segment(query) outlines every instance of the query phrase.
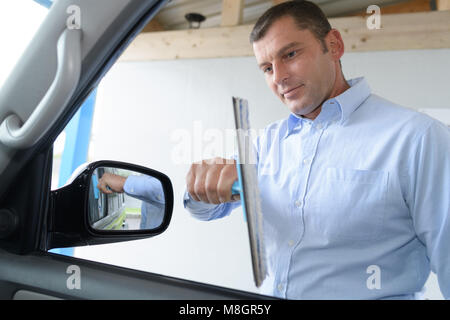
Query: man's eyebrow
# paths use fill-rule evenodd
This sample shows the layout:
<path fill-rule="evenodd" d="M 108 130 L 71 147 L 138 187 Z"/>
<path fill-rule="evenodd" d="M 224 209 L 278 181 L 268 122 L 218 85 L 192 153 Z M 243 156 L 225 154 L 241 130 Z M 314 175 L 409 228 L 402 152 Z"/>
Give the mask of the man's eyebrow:
<path fill-rule="evenodd" d="M 283 54 L 283 53 L 289 49 L 293 48 L 294 47 L 302 45 L 304 43 L 298 42 L 292 42 L 283 47 L 277 52 L 277 56 L 279 56 Z"/>
<path fill-rule="evenodd" d="M 303 44 L 304 43 L 295 41 L 296 42 L 292 42 L 286 45 L 279 50 L 278 51 L 276 54 L 276 56 L 280 56 L 281 55 L 286 51 L 294 47 L 298 46 L 303 45 Z M 259 64 L 259 66 L 260 68 L 269 63 L 267 62 L 263 62 Z"/>

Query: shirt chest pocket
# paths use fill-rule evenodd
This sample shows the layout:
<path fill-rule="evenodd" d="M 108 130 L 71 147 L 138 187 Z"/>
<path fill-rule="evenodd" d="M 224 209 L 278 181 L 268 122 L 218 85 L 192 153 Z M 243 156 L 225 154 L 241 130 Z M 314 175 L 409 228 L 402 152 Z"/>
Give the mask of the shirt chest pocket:
<path fill-rule="evenodd" d="M 378 171 L 346 169 L 340 168 L 327 168 L 324 179 L 321 183 L 319 187 L 317 202 L 317 226 L 323 233 L 331 238 L 339 238 L 351 240 L 372 240 L 377 238 L 382 230 L 386 212 L 386 201 L 388 185 L 388 172 Z"/>

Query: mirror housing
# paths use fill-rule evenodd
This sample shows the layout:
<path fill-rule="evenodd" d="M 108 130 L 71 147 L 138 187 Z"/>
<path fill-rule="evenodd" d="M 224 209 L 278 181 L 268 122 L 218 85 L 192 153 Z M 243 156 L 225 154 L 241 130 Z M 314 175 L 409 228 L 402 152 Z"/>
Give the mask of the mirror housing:
<path fill-rule="evenodd" d="M 73 178 L 62 188 L 52 191 L 50 200 L 49 217 L 47 225 L 47 237 L 46 250 L 50 249 L 111 243 L 149 238 L 160 234 L 166 230 L 171 220 L 173 208 L 173 188 L 170 179 L 163 173 L 144 167 L 132 164 L 114 161 L 98 161 L 87 165 L 72 176 Z M 102 167 L 114 168 L 132 171 L 155 178 L 160 181 L 164 196 L 165 203 L 164 214 L 161 222 L 156 228 L 140 230 L 101 230 L 92 227 L 89 220 L 90 200 L 90 191 L 92 194 L 92 182 L 91 178 L 95 170 Z"/>

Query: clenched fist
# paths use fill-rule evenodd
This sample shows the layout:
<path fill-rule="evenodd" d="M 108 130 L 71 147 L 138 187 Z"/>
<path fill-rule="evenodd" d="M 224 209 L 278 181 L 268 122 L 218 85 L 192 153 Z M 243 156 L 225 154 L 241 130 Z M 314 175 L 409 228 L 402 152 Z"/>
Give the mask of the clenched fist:
<path fill-rule="evenodd" d="M 104 173 L 101 178 L 98 182 L 97 188 L 102 192 L 106 194 L 118 193 L 122 193 L 124 192 L 123 187 L 125 183 L 126 179 L 126 178 L 121 176 L 109 173 Z"/>
<path fill-rule="evenodd" d="M 187 184 L 187 190 L 191 196 L 196 201 L 201 201 L 206 203 L 217 204 L 238 200 L 241 199 L 239 195 L 232 195 L 231 189 L 234 182 L 238 180 L 236 165 L 236 161 L 232 159 L 214 158 L 215 159 L 204 160 L 200 163 L 196 163 L 192 164 L 186 178 Z"/>

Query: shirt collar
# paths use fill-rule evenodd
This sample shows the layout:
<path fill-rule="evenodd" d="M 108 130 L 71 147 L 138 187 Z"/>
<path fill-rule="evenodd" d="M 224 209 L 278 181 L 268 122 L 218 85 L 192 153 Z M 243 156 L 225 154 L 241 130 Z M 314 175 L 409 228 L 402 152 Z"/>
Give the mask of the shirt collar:
<path fill-rule="evenodd" d="M 358 107 L 368 98 L 371 93 L 370 87 L 364 77 L 363 77 L 353 79 L 346 81 L 351 87 L 341 94 L 324 102 L 321 113 L 319 115 L 314 121 L 314 123 L 325 122 L 332 120 L 338 113 L 340 116 L 339 124 L 343 124 Z M 287 122 L 287 131 L 284 137 L 285 139 L 298 125 L 302 126 L 305 121 L 312 121 L 310 120 L 299 116 L 291 112 Z"/>
<path fill-rule="evenodd" d="M 361 78 L 352 79 L 347 82 L 351 87 L 340 95 L 334 98 L 338 102 L 341 111 L 341 115 L 340 124 L 343 124 L 350 116 L 371 94 L 371 90 L 369 85 L 364 77 L 359 77 Z"/>
<path fill-rule="evenodd" d="M 287 124 L 287 131 L 285 137 L 287 137 L 298 125 L 302 125 L 304 121 L 308 120 L 306 119 L 305 119 L 293 113 L 291 113 L 288 119 Z"/>

